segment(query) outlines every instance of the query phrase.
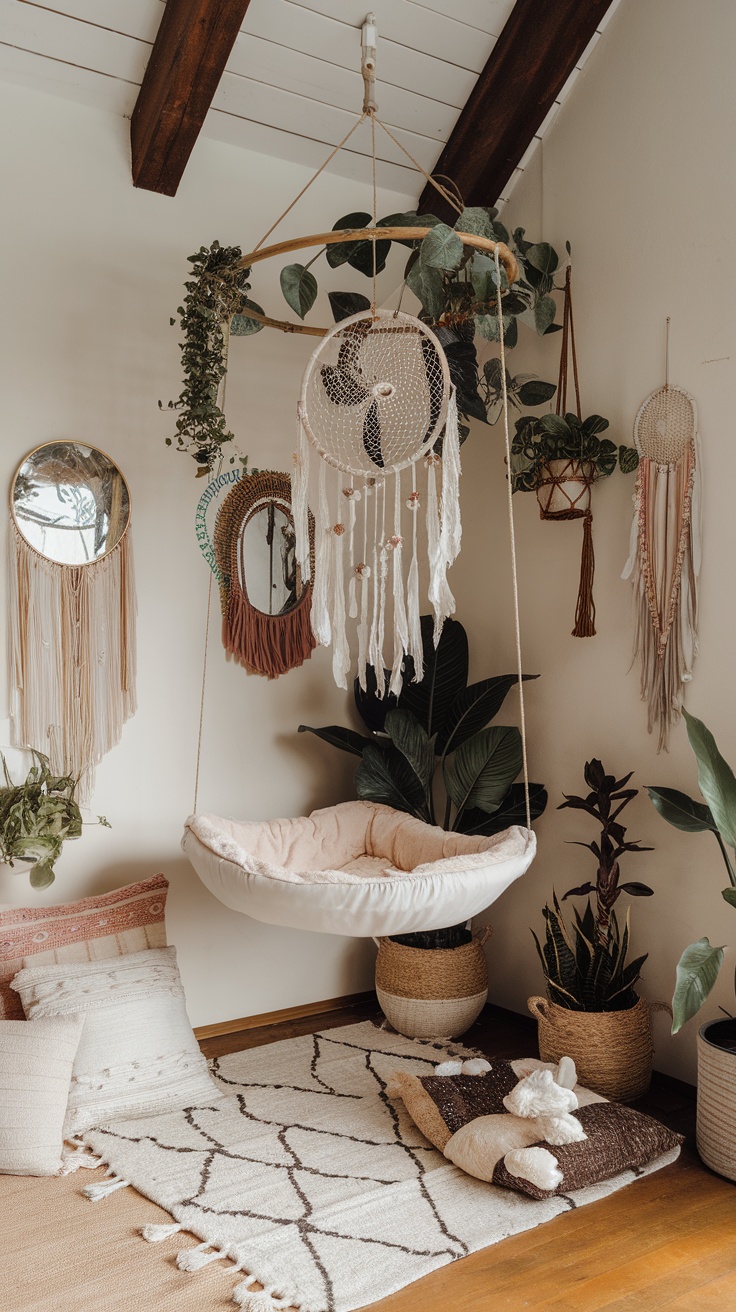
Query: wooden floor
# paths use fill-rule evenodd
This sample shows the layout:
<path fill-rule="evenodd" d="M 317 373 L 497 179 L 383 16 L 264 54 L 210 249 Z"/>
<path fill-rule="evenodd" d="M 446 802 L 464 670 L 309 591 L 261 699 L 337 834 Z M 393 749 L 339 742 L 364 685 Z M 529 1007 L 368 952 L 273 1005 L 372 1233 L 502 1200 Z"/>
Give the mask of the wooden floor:
<path fill-rule="evenodd" d="M 447 1266 L 373 1306 L 375 1312 L 653 1312 L 736 1312 L 736 1186 L 707 1171 L 694 1150 L 694 1103 L 692 1089 L 666 1077 L 655 1077 L 652 1090 L 640 1106 L 688 1137 L 679 1162 L 606 1198 Z M 176 1271 L 168 1245 L 142 1245 L 137 1232 L 141 1223 L 167 1219 L 164 1213 L 130 1189 L 120 1190 L 93 1212 L 79 1195 L 80 1175 L 46 1181 L 1 1177 L 0 1308 L 12 1312 L 190 1312 L 221 1312 L 234 1306 L 230 1300 L 232 1281 L 225 1264 L 215 1263 L 193 1278 Z M 375 1003 L 365 1002 L 341 1010 L 201 1041 L 208 1057 L 377 1016 Z M 491 1007 L 463 1040 L 495 1057 L 536 1054 L 535 1027 L 531 1021 Z"/>

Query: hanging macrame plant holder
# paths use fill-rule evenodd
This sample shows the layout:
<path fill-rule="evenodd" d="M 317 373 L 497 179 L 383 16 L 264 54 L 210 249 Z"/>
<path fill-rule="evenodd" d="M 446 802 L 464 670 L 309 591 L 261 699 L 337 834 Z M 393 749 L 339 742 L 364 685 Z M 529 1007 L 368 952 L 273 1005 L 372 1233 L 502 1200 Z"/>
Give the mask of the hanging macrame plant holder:
<path fill-rule="evenodd" d="M 345 687 L 352 663 L 347 620 L 357 620 L 357 664 L 361 686 L 365 686 L 367 664 L 376 670 L 391 669 L 390 692 L 400 692 L 405 657 L 412 657 L 415 678 L 423 678 L 420 618 L 420 508 L 425 502 L 424 533 L 429 578 L 428 595 L 435 616 L 435 643 L 455 605 L 446 574 L 459 552 L 461 533 L 459 502 L 460 450 L 456 402 L 445 355 L 433 331 L 411 315 L 374 308 L 337 323 L 313 352 L 303 378 L 298 411 L 298 451 L 292 480 L 297 560 L 307 578 L 311 577 L 307 516 L 310 482 L 310 449 L 319 457 L 312 626 L 318 643 L 333 647 L 333 675 L 338 686 Z M 384 655 L 389 625 L 393 631 L 388 659 Z M 420 491 L 418 468 L 423 465 L 427 478 Z M 441 456 L 434 449 L 441 438 Z"/>
<path fill-rule="evenodd" d="M 547 461 L 544 465 L 535 489 L 542 519 L 558 521 L 584 519 L 580 582 L 572 637 L 595 637 L 595 608 L 593 590 L 595 563 L 592 533 L 591 489 L 596 477 L 595 465 L 591 461 L 575 457 Z M 568 264 L 565 283 L 561 351 L 557 393 L 556 414 L 562 416 L 567 413 L 568 371 L 570 356 L 572 360 L 577 418 L 582 420 L 571 289 L 571 268 Z"/>
<path fill-rule="evenodd" d="M 691 679 L 698 648 L 697 623 L 697 593 L 701 554 L 701 475 L 696 403 L 686 391 L 667 382 L 648 397 L 638 412 L 633 429 L 639 457 L 629 558 L 621 576 L 632 581 L 636 618 L 634 654 L 641 662 L 641 697 L 647 704 L 649 733 L 658 731 L 658 751 L 667 750 L 670 730 L 680 717 L 685 686 Z"/>
<path fill-rule="evenodd" d="M 290 526 L 292 522 L 290 478 L 286 473 L 260 471 L 242 477 L 231 490 L 219 509 L 215 526 L 214 549 L 219 578 L 222 615 L 222 639 L 225 650 L 249 671 L 273 679 L 299 666 L 310 657 L 315 645 L 311 622 L 312 587 L 308 579 L 314 552 L 314 521 L 310 514 L 307 529 L 307 576 L 294 558 L 292 542 L 278 541 L 279 528 L 273 511 L 280 510 Z M 265 515 L 267 543 L 281 573 L 288 572 L 291 595 L 277 613 L 271 613 L 254 606 L 248 592 L 248 570 L 246 562 L 246 529 L 256 515 Z"/>

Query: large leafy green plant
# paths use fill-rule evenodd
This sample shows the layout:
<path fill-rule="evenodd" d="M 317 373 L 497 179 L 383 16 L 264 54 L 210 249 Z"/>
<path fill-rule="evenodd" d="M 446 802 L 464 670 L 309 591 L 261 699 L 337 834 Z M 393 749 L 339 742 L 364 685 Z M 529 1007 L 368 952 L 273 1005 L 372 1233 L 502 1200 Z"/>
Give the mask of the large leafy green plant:
<path fill-rule="evenodd" d="M 662 817 L 677 829 L 686 832 L 712 832 L 717 840 L 726 867 L 729 883 L 722 891 L 722 897 L 731 907 L 736 907 L 736 871 L 728 850 L 736 847 L 736 776 L 719 751 L 713 735 L 700 720 L 683 710 L 689 741 L 696 758 L 698 769 L 698 785 L 705 803 L 700 802 L 677 790 L 663 787 L 650 787 L 646 790 L 655 807 Z M 713 947 L 706 936 L 686 947 L 677 966 L 675 992 L 672 1000 L 673 1018 L 672 1032 L 676 1033 L 697 1013 L 714 986 L 724 960 L 724 947 Z"/>
<path fill-rule="evenodd" d="M 586 465 L 594 480 L 610 476 L 618 466 L 624 473 L 634 472 L 638 465 L 638 453 L 635 447 L 617 446 L 612 440 L 598 436 L 609 427 L 609 420 L 594 414 L 581 421 L 576 414 L 569 412 L 564 415 L 548 414 L 540 417 L 524 416 L 517 420 L 511 449 L 513 486 L 515 491 L 535 491 L 551 460 L 574 460 Z"/>
<path fill-rule="evenodd" d="M 355 703 L 370 736 L 342 726 L 299 726 L 299 732 L 309 732 L 359 759 L 354 778 L 357 795 L 363 799 L 383 803 L 435 825 L 440 817 L 443 828 L 464 834 L 491 835 L 525 819 L 524 786 L 514 782 L 522 767 L 521 738 L 516 726 L 491 725 L 518 676 L 511 674 L 492 677 L 468 685 L 468 640 L 461 622 L 447 619 L 436 651 L 433 642 L 433 617 L 424 615 L 421 619 L 425 669 L 423 681 L 412 682 L 413 669 L 409 660 L 399 698 L 386 693 L 378 698 L 375 672 L 369 668 L 366 691 L 355 681 Z M 455 946 L 447 937 L 458 927 L 425 935 L 402 937 L 418 946 Z M 542 785 L 530 784 L 531 813 L 535 819 L 544 810 L 548 796 Z M 384 690 L 388 688 L 389 671 L 384 672 Z"/>
<path fill-rule="evenodd" d="M 29 873 L 31 886 L 38 889 L 46 887 L 55 880 L 53 865 L 61 853 L 64 840 L 81 837 L 83 823 L 81 813 L 75 800 L 76 780 L 69 776 L 56 776 L 51 772 L 49 759 L 40 752 L 32 751 L 33 763 L 24 781 L 18 785 L 13 782 L 4 755 L 2 759 L 5 786 L 0 788 L 0 860 L 13 867 L 15 860 L 35 861 Z M 106 819 L 100 815 L 96 823 L 109 827 Z"/>
<path fill-rule="evenodd" d="M 589 814 L 600 828 L 600 835 L 591 842 L 575 841 L 593 853 L 597 863 L 596 884 L 589 881 L 568 891 L 563 898 L 595 895 L 595 913 L 589 899 L 582 915 L 574 908 L 574 925 L 567 927 L 557 897 L 544 907 L 545 941 L 543 947 L 532 930 L 552 1002 L 571 1010 L 590 1011 L 624 1010 L 634 1006 L 638 1000 L 634 989 L 647 955 L 627 963 L 630 933 L 628 912 L 622 931 L 613 908 L 623 892 L 633 896 L 652 896 L 652 889 L 639 882 L 620 883 L 620 859 L 624 854 L 653 850 L 626 839 L 626 830 L 619 818 L 624 809 L 639 794 L 636 788 L 627 788 L 632 772 L 619 779 L 606 773 L 600 761 L 594 759 L 585 764 L 584 777 L 590 791 L 585 796 L 567 795 L 558 809 L 573 809 Z"/>

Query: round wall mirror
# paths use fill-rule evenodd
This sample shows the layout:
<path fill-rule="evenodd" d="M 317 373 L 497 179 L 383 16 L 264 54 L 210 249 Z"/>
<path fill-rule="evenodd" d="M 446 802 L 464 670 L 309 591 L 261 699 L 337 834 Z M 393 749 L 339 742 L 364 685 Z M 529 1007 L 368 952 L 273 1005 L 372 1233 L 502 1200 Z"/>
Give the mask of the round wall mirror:
<path fill-rule="evenodd" d="M 295 533 L 290 509 L 273 499 L 268 501 L 253 512 L 245 522 L 240 539 L 238 557 L 240 587 L 247 592 L 251 605 L 264 614 L 274 616 L 286 614 L 299 600 L 299 588 L 295 556 Z"/>
<path fill-rule="evenodd" d="M 55 441 L 36 448 L 22 463 L 16 473 L 11 492 L 11 509 L 17 529 L 29 545 L 42 556 L 60 565 L 81 566 L 98 561 L 118 546 L 128 526 L 130 517 L 130 499 L 128 487 L 119 469 L 110 458 L 98 449 L 78 442 Z"/>

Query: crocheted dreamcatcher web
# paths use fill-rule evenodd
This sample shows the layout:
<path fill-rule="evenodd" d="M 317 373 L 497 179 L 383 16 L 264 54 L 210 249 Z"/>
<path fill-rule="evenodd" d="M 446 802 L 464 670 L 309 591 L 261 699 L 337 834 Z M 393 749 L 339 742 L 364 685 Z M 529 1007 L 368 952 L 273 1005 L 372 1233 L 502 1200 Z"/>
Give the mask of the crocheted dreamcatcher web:
<path fill-rule="evenodd" d="M 642 405 L 635 420 L 634 437 L 640 456 L 635 495 L 630 554 L 622 576 L 632 580 L 636 609 L 635 654 L 641 659 L 641 695 L 648 705 L 648 731 L 658 727 L 658 750 L 667 749 L 670 727 L 680 717 L 685 683 L 690 681 L 697 651 L 697 584 L 700 568 L 701 538 L 699 445 L 696 404 L 691 396 L 681 388 L 667 384 L 653 392 Z"/>
<path fill-rule="evenodd" d="M 357 653 L 359 677 L 364 684 L 366 663 L 383 670 L 388 608 L 393 626 L 390 690 L 399 692 L 404 656 L 412 656 L 417 679 L 423 674 L 419 594 L 419 514 L 422 496 L 417 485 L 417 465 L 423 458 L 427 471 L 425 531 L 429 573 L 428 597 L 434 611 L 436 641 L 455 604 L 445 575 L 460 549 L 459 481 L 460 467 L 457 410 L 446 358 L 434 333 L 420 321 L 404 313 L 375 310 L 343 320 L 320 342 L 305 371 L 298 410 L 299 441 L 292 495 L 297 537 L 296 556 L 306 579 L 309 575 L 307 516 L 310 444 L 320 458 L 316 517 L 316 542 L 312 624 L 318 643 L 333 646 L 333 673 L 338 686 L 345 687 L 352 661 L 346 619 L 357 619 Z M 436 472 L 442 465 L 441 503 L 438 499 Z M 442 436 L 442 460 L 432 449 Z M 404 524 L 407 510 L 409 527 L 405 552 Z M 328 466 L 337 475 L 328 481 Z"/>

